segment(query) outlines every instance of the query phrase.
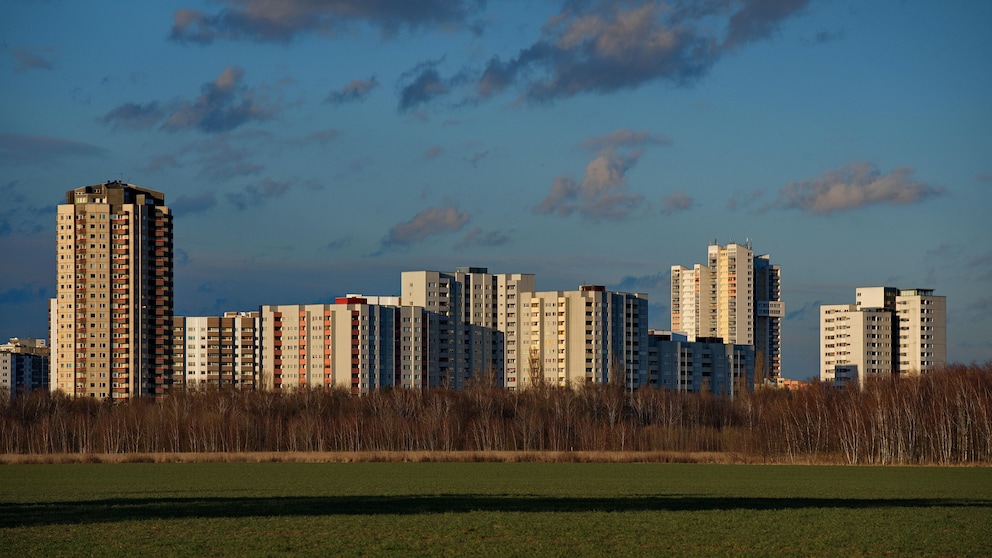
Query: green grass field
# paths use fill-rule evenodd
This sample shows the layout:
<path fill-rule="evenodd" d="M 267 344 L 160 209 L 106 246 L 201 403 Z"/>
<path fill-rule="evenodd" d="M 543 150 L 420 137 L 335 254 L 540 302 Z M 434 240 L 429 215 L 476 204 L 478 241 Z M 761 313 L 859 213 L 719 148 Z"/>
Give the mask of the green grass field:
<path fill-rule="evenodd" d="M 936 468 L 663 464 L 490 463 L 133 463 L 119 464 L 2 465 L 0 473 L 0 554 L 11 556 L 91 555 L 215 555 L 589 556 L 696 555 L 832 556 L 883 555 L 987 556 L 992 550 L 992 468 Z"/>

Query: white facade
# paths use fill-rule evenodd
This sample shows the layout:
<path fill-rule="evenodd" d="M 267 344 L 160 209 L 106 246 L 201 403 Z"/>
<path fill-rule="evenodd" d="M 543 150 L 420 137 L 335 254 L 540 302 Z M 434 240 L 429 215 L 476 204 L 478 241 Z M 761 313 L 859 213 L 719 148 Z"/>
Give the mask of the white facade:
<path fill-rule="evenodd" d="M 899 289 L 891 287 L 861 287 L 856 290 L 856 304 L 821 305 L 820 339 L 821 355 L 820 380 L 841 384 L 852 382 L 860 386 L 870 377 L 929 372 L 946 364 L 946 297 L 934 295 L 931 289 Z"/>
<path fill-rule="evenodd" d="M 867 378 L 889 376 L 893 371 L 892 348 L 892 313 L 883 309 L 869 307 L 859 308 L 857 304 L 840 305 L 821 305 L 820 310 L 820 344 L 821 348 L 820 377 L 822 381 L 843 384 L 851 382 L 861 386 Z"/>

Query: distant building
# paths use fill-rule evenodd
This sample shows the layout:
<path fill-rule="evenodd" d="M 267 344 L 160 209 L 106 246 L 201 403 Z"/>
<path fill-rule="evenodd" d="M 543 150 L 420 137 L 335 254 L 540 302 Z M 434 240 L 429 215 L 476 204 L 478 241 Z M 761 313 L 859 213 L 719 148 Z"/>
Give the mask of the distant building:
<path fill-rule="evenodd" d="M 56 219 L 57 265 L 57 296 L 50 311 L 55 384 L 53 388 L 72 396 L 120 400 L 141 396 L 161 397 L 168 393 L 172 379 L 173 255 L 172 215 L 161 192 L 114 181 L 67 191 L 65 203 L 58 206 Z"/>
<path fill-rule="evenodd" d="M 645 294 L 608 291 L 602 286 L 581 286 L 578 290 L 521 293 L 520 319 L 525 323 L 520 333 L 519 352 L 508 353 L 508 363 L 516 365 L 516 373 L 507 375 L 507 387 L 526 387 L 537 382 L 558 386 L 613 382 L 624 385 L 626 389 L 633 389 L 646 385 L 648 380 L 647 348 L 648 344 L 648 298 Z"/>
<path fill-rule="evenodd" d="M 928 372 L 946 364 L 946 299 L 942 296 L 935 296 L 932 289 L 899 289 L 891 287 L 863 287 L 856 289 L 856 304 L 824 305 L 820 307 L 820 380 L 840 385 L 847 384 L 862 385 L 867 378 Z"/>
<path fill-rule="evenodd" d="M 695 393 L 709 393 L 731 397 L 746 391 L 753 391 L 755 384 L 755 351 L 752 345 L 724 343 L 720 338 L 707 338 L 697 337 L 693 342 L 678 333 L 652 331 L 649 336 L 649 383 L 651 387 Z"/>
<path fill-rule="evenodd" d="M 259 369 L 260 323 L 259 311 L 249 312 L 227 312 L 222 316 L 185 317 L 179 316 L 173 317 L 173 385 L 187 389 L 221 388 L 254 389 L 257 385 Z"/>
<path fill-rule="evenodd" d="M 496 385 L 512 385 L 510 378 L 519 378 L 521 372 L 519 355 L 521 350 L 519 343 L 524 326 L 524 310 L 520 293 L 534 291 L 535 280 L 533 274 L 490 274 L 485 267 L 459 267 L 453 272 L 423 271 L 408 271 L 401 274 L 401 294 L 403 306 L 421 308 L 436 318 L 438 342 L 437 350 L 439 379 L 442 385 L 456 389 L 463 388 L 472 377 L 482 374 L 491 375 Z"/>
<path fill-rule="evenodd" d="M 754 346 L 758 383 L 774 384 L 781 373 L 781 321 L 786 310 L 781 299 L 781 267 L 771 264 L 769 255 L 755 256 L 749 244 L 730 243 L 723 247 L 715 243 L 708 247 L 707 265 L 695 264 L 692 269 L 677 264 L 671 268 L 671 331 L 686 335 L 688 342 L 699 338 L 718 339 L 727 344 Z"/>
<path fill-rule="evenodd" d="M 261 351 L 260 385 L 262 389 L 284 392 L 305 388 L 345 388 L 356 394 L 387 388 L 401 387 L 419 389 L 439 385 L 436 319 L 419 307 L 368 304 L 365 298 L 341 297 L 334 304 L 270 305 L 261 307 Z"/>
<path fill-rule="evenodd" d="M 0 397 L 14 398 L 21 394 L 34 390 L 47 390 L 49 379 L 49 348 L 44 339 L 11 338 L 9 342 L 0 346 Z"/>

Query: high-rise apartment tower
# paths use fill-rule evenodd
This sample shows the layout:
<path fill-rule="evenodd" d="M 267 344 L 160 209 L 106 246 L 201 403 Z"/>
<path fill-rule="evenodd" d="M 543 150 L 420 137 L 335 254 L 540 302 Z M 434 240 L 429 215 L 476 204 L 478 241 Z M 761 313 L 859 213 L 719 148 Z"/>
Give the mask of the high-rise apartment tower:
<path fill-rule="evenodd" d="M 173 238 L 172 217 L 163 193 L 116 181 L 68 190 L 65 203 L 57 207 L 57 294 L 51 313 L 53 338 L 51 344 L 57 389 L 75 397 L 109 398 L 117 400 L 140 396 L 160 397 L 168 393 L 171 383 L 172 320 L 173 316 Z"/>
<path fill-rule="evenodd" d="M 440 384 L 455 389 L 461 389 L 473 376 L 490 375 L 495 384 L 503 386 L 520 373 L 519 342 L 527 307 L 521 293 L 534 291 L 535 278 L 534 274 L 490 274 L 487 268 L 471 267 L 458 267 L 454 273 L 431 271 L 410 271 L 402 273 L 402 305 L 421 307 L 437 317 L 438 337 L 438 376 Z"/>
<path fill-rule="evenodd" d="M 696 264 L 692 269 L 679 265 L 671 267 L 671 331 L 686 335 L 689 342 L 701 338 L 718 338 L 727 344 L 753 345 L 755 349 L 755 383 L 774 383 L 781 373 L 781 335 L 780 326 L 785 310 L 781 297 L 781 269 L 772 264 L 768 255 L 755 256 L 750 244 L 730 243 L 723 247 L 715 243 L 708 247 L 707 265 Z"/>

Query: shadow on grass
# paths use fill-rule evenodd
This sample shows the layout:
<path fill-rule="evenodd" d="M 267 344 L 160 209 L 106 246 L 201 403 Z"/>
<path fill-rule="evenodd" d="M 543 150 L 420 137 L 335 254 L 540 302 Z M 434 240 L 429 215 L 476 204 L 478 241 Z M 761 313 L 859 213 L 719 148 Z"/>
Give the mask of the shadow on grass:
<path fill-rule="evenodd" d="M 136 520 L 198 518 L 238 518 L 284 516 L 376 515 L 388 514 L 403 515 L 421 514 L 483 512 L 564 513 L 584 512 L 667 511 L 675 512 L 748 510 L 855 509 L 955 507 L 992 508 L 992 500 L 932 499 L 766 498 L 707 497 L 680 495 L 670 496 L 585 498 L 472 495 L 428 495 L 424 496 L 377 496 L 226 498 L 159 498 L 109 499 L 73 502 L 23 503 L 0 503 L 0 527 L 12 527 L 115 522 Z"/>

